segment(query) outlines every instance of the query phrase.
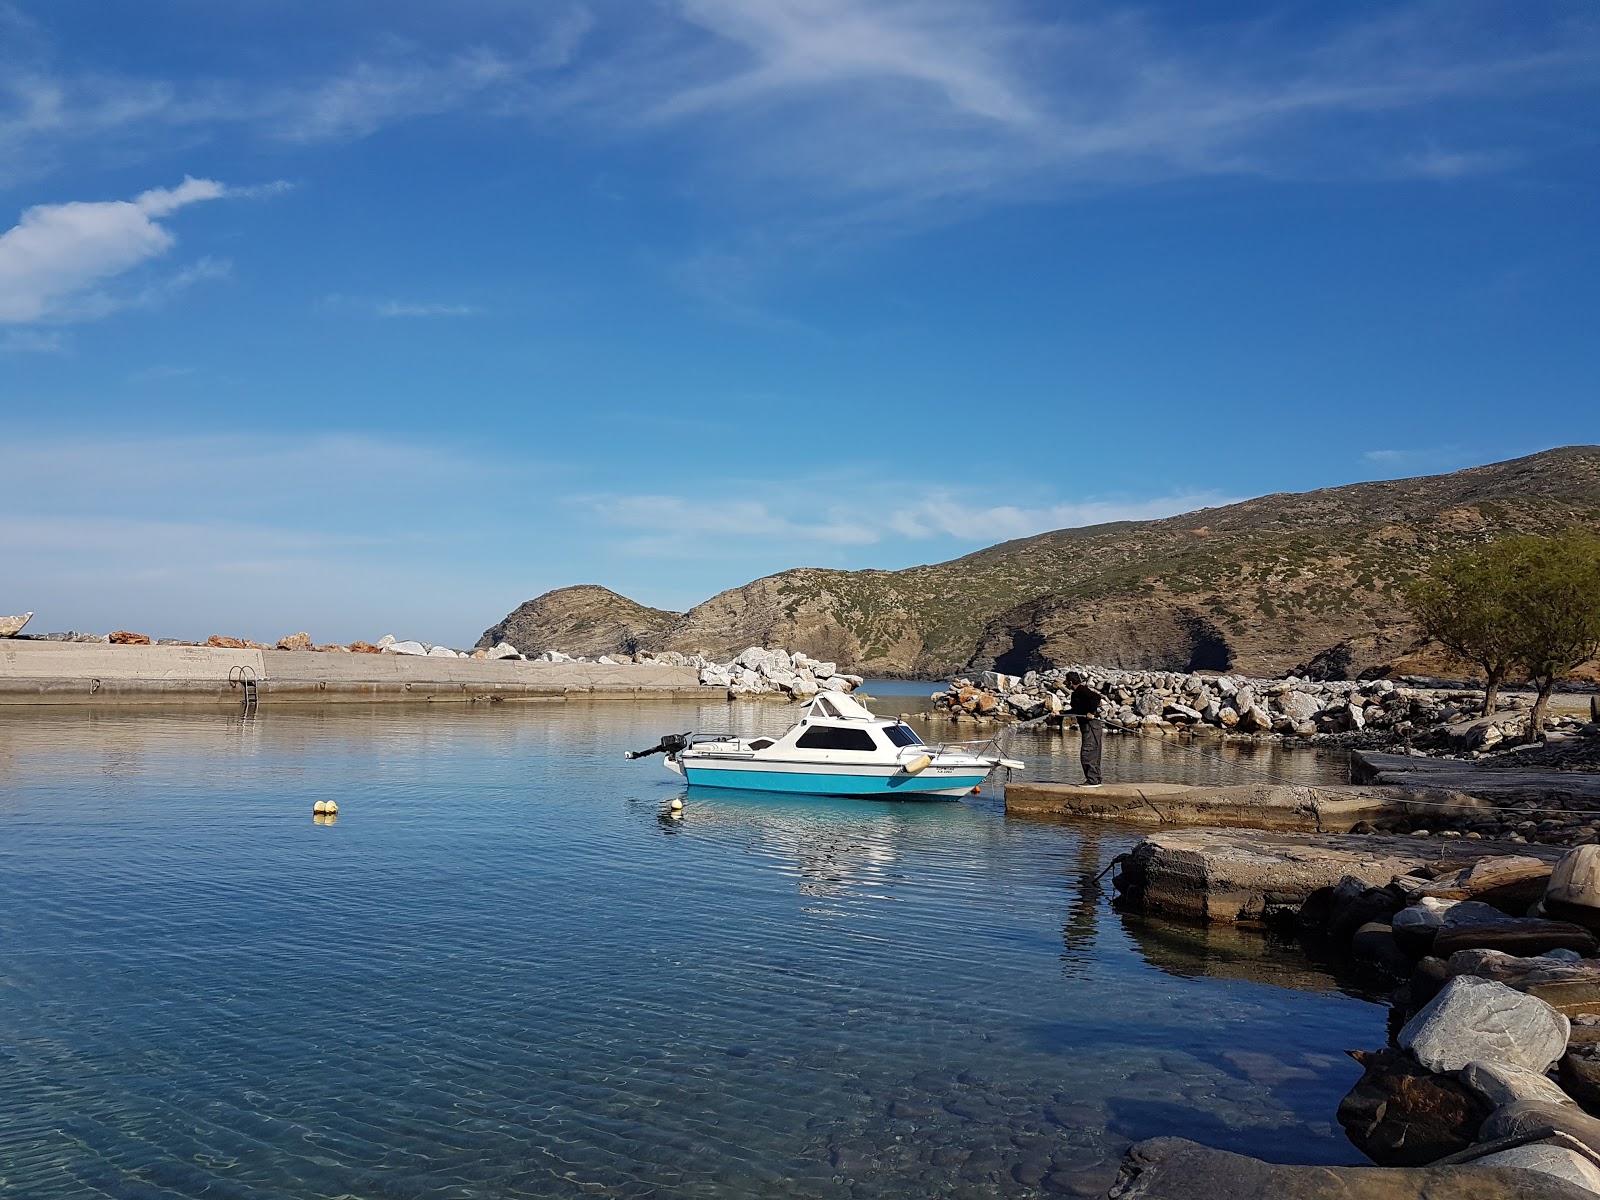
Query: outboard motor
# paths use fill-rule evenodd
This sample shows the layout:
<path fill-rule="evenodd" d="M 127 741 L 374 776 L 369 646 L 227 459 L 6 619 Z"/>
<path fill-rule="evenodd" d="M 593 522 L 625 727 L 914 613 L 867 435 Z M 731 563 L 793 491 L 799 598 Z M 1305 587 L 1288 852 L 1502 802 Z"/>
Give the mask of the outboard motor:
<path fill-rule="evenodd" d="M 638 751 L 625 752 L 625 758 L 631 761 L 659 753 L 670 755 L 676 754 L 687 748 L 693 733 L 687 732 L 682 734 L 669 734 L 662 737 L 658 745 L 650 748 Z"/>

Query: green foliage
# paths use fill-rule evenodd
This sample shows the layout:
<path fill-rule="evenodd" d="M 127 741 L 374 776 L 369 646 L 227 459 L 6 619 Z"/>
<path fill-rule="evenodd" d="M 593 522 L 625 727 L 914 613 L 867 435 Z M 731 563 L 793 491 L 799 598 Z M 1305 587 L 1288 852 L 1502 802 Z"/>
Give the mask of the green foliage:
<path fill-rule="evenodd" d="M 1572 669 L 1600 653 L 1600 538 L 1579 529 L 1548 538 L 1522 537 L 1503 539 L 1516 566 L 1509 597 L 1515 616 L 1512 628 L 1512 647 L 1517 662 L 1541 685 L 1567 677 Z"/>
<path fill-rule="evenodd" d="M 1515 664 L 1510 601 L 1519 555 L 1508 544 L 1515 539 L 1505 539 L 1438 557 L 1424 575 L 1405 584 L 1404 601 L 1426 634 L 1463 658 L 1479 664 L 1496 683 Z"/>
<path fill-rule="evenodd" d="M 1540 689 L 1533 722 L 1537 729 L 1553 685 L 1577 666 L 1600 653 L 1600 537 L 1575 528 L 1554 536 L 1512 536 L 1438 558 L 1425 575 L 1407 585 L 1406 602 L 1428 634 L 1455 652 L 1481 665 L 1489 678 L 1484 711 L 1493 711 L 1493 692 L 1513 667 L 1521 667 Z"/>

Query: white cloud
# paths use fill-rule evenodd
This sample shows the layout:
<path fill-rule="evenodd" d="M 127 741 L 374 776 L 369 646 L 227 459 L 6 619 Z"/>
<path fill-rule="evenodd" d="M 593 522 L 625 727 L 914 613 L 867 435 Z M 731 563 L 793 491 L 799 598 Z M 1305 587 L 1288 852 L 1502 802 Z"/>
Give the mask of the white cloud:
<path fill-rule="evenodd" d="M 967 503 L 948 493 L 937 493 L 910 505 L 896 509 L 889 518 L 889 525 L 896 533 L 912 538 L 947 536 L 966 541 L 993 543 L 1055 530 L 1122 521 L 1151 520 L 1236 502 L 1237 498 L 1225 497 L 1212 493 L 1186 493 L 1140 500 L 1094 500 L 1029 507 L 1013 506 L 989 506 Z"/>
<path fill-rule="evenodd" d="M 879 532 L 842 507 L 829 510 L 821 521 L 794 519 L 777 513 L 765 502 L 750 500 L 691 500 L 671 495 L 607 496 L 584 497 L 580 500 L 607 523 L 626 528 L 692 537 L 760 537 L 844 545 L 868 544 L 879 540 Z"/>
<path fill-rule="evenodd" d="M 1532 22 L 1507 0 L 1400 0 L 1375 15 L 1328 8 L 1318 20 L 1290 23 L 1269 17 L 1163 24 L 1155 11 L 1093 2 L 1039 9 L 1012 0 L 681 0 L 676 6 L 549 4 L 496 27 L 472 25 L 460 45 L 430 51 L 421 41 L 351 47 L 342 66 L 266 82 L 227 77 L 184 82 L 77 72 L 58 66 L 42 48 L 0 60 L 0 171 L 26 172 L 73 141 L 134 135 L 208 137 L 241 126 L 273 139 L 304 142 L 357 138 L 398 122 L 457 111 L 532 121 L 544 132 L 654 137 L 670 125 L 689 134 L 687 161 L 714 166 L 728 181 L 759 190 L 761 202 L 782 208 L 806 199 L 848 200 L 850 219 L 904 219 L 908 206 L 959 207 L 958 203 L 1223 173 L 1453 178 L 1513 162 L 1521 146 L 1483 150 L 1479 138 L 1566 136 L 1525 122 L 1490 126 L 1483 112 L 1449 121 L 1451 102 L 1521 93 L 1582 94 L 1600 63 L 1600 35 L 1581 2 L 1555 0 Z M 1341 114 L 1364 118 L 1336 131 L 1318 124 Z"/>
<path fill-rule="evenodd" d="M 819 520 L 785 513 L 779 503 L 755 499 L 688 499 L 670 494 L 587 496 L 578 500 L 608 524 L 633 530 L 667 533 L 705 543 L 733 537 L 837 545 L 870 545 L 894 536 L 917 540 L 949 538 L 968 543 L 987 544 L 1049 531 L 1117 521 L 1149 520 L 1234 502 L 1234 498 L 1199 492 L 1130 500 L 1091 500 L 1032 506 L 988 505 L 967 500 L 951 492 L 935 492 L 911 504 L 874 504 L 871 489 L 849 488 L 861 501 L 826 507 Z M 795 486 L 793 493 L 815 495 L 815 488 Z"/>
<path fill-rule="evenodd" d="M 187 177 L 176 188 L 153 188 L 128 201 L 78 201 L 34 206 L 24 211 L 18 223 L 0 236 L 0 323 L 31 323 L 43 320 L 99 315 L 128 303 L 152 303 L 194 282 L 226 275 L 227 265 L 205 258 L 166 281 L 149 287 L 130 298 L 117 298 L 99 291 L 100 286 L 169 251 L 177 239 L 160 220 L 189 205 L 230 195 L 229 190 L 217 181 Z"/>
<path fill-rule="evenodd" d="M 482 311 L 477 307 L 463 304 L 407 302 L 391 300 L 377 303 L 375 310 L 377 315 L 385 318 L 426 317 L 460 317 L 477 315 Z"/>

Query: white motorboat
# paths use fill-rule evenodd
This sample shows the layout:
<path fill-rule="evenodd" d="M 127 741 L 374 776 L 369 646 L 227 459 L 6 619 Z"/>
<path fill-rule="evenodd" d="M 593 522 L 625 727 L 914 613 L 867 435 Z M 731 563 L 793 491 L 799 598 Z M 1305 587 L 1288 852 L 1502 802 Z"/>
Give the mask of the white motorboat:
<path fill-rule="evenodd" d="M 926 745 L 903 720 L 876 718 L 861 702 L 845 694 L 829 692 L 814 697 L 799 722 L 781 736 L 743 739 L 727 735 L 667 734 L 655 748 L 627 754 L 631 760 L 662 752 L 666 766 L 693 786 L 858 797 L 911 796 L 961 796 L 976 790 L 997 766 L 1020 768 L 1023 763 L 1003 757 L 995 740 Z"/>

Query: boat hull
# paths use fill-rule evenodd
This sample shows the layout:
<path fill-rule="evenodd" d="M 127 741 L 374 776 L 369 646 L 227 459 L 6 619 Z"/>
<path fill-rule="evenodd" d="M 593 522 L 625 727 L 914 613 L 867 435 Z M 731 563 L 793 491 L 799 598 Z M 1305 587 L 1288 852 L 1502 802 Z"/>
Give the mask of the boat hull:
<path fill-rule="evenodd" d="M 899 769 L 874 772 L 869 768 L 792 766 L 776 764 L 768 765 L 746 761 L 726 764 L 700 763 L 688 759 L 680 765 L 690 786 L 848 797 L 926 796 L 963 796 L 982 784 L 990 770 L 982 767 L 938 769 L 930 768 L 914 775 Z"/>

